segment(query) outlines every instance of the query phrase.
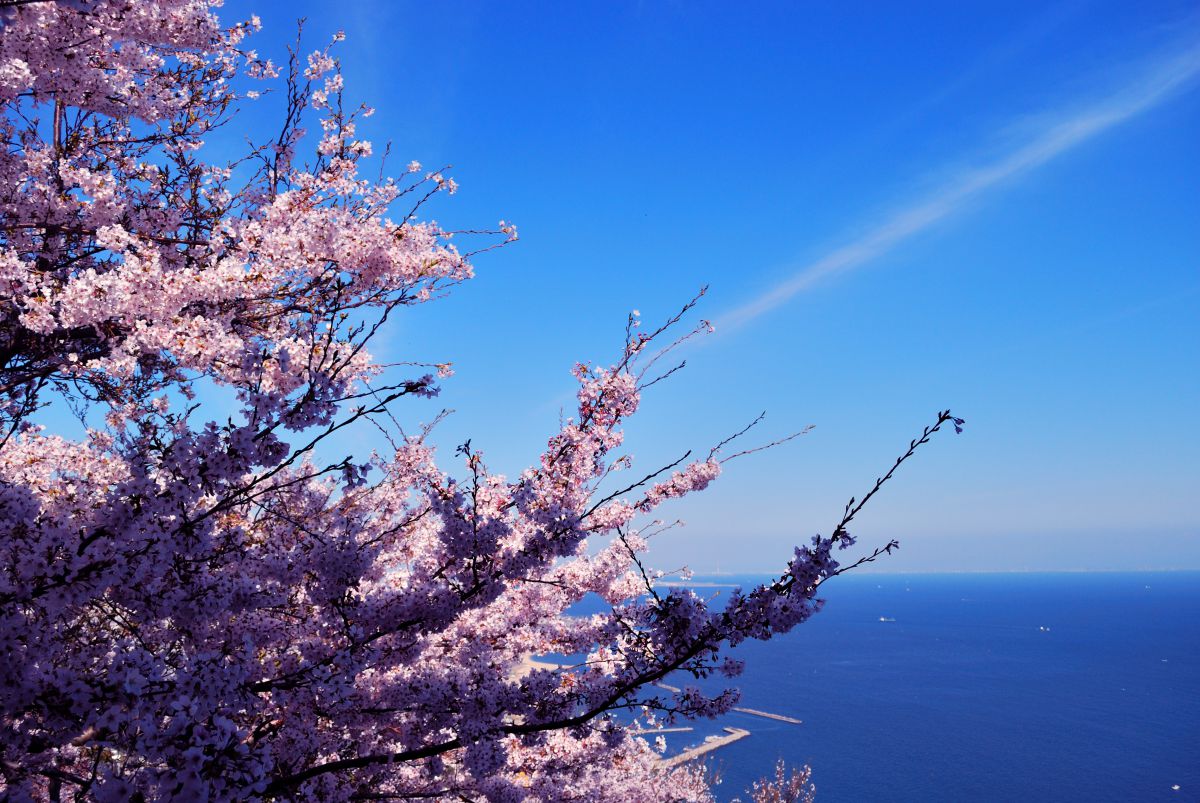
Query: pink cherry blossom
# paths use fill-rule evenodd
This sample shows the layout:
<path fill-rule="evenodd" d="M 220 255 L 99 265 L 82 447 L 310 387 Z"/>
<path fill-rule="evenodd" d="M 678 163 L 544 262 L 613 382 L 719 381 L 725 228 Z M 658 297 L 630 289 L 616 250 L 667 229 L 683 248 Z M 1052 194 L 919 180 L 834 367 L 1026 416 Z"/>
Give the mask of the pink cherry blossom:
<path fill-rule="evenodd" d="M 411 162 L 400 179 L 364 179 L 372 148 L 355 133 L 368 108 L 346 109 L 338 59 L 330 47 L 278 67 L 245 47 L 258 19 L 224 28 L 205 0 L 83 0 L 4 4 L 0 20 L 0 313 L 0 775 L 5 799 L 17 801 L 475 799 L 495 801 L 707 801 L 712 797 L 701 769 L 665 766 L 657 749 L 629 726 L 727 712 L 737 693 L 703 694 L 687 680 L 741 671 L 719 653 L 724 645 L 784 633 L 819 609 L 818 585 L 843 570 L 832 556 L 858 506 L 850 505 L 833 535 L 801 548 L 776 582 L 734 594 L 720 607 L 683 588 L 660 588 L 642 562 L 656 507 L 709 486 L 722 471 L 718 458 L 668 466 L 622 487 L 622 423 L 636 413 L 660 344 L 693 304 L 655 331 L 642 327 L 613 365 L 577 365 L 578 405 L 533 466 L 512 480 L 489 472 L 481 452 L 464 445 L 456 477 L 438 467 L 426 430 L 402 431 L 392 413 L 405 396 L 434 396 L 450 364 L 383 366 L 368 351 L 374 335 L 405 307 L 434 300 L 474 271 L 450 233 L 423 218 L 426 202 L 457 187 L 450 177 Z M 206 147 L 263 80 L 286 102 L 281 129 L 260 134 L 238 160 L 214 161 Z M 354 425 L 378 426 L 389 449 L 323 463 L 321 447 Z M 46 404 L 79 410 L 89 430 L 74 441 L 44 430 L 38 422 Z M 516 226 L 503 221 L 491 234 L 471 232 L 480 251 L 516 240 Z M 607 601 L 605 612 L 584 618 L 571 611 L 589 593 Z M 573 656 L 569 666 L 549 668 L 528 661 L 547 652 Z M 654 684 L 668 676 L 684 678 L 677 694 Z M 233 399 L 233 411 L 210 404 L 222 392 Z M 920 443 L 951 417 L 945 412 Z"/>

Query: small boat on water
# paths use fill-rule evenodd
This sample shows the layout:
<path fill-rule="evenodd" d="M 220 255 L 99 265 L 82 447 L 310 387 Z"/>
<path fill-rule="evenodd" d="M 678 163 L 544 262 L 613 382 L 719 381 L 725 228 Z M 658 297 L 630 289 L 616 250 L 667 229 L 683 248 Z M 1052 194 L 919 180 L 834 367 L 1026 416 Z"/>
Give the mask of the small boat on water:
<path fill-rule="evenodd" d="M 895 618 L 882 616 L 878 618 L 880 622 L 896 622 Z"/>

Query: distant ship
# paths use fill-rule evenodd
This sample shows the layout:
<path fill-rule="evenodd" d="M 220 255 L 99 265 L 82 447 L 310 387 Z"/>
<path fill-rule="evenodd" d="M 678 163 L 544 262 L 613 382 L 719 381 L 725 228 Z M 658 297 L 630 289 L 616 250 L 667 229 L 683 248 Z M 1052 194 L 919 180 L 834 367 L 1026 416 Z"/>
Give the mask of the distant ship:
<path fill-rule="evenodd" d="M 881 616 L 879 619 L 880 622 L 896 622 L 895 618 Z"/>

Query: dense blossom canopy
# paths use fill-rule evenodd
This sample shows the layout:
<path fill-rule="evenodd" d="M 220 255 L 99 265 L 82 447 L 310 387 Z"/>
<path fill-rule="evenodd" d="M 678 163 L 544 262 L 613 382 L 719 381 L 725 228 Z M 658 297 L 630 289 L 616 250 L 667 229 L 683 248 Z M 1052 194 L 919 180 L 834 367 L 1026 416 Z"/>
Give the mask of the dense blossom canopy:
<path fill-rule="evenodd" d="M 0 782 L 8 800 L 315 800 L 666 801 L 711 799 L 702 773 L 686 765 L 668 769 L 630 723 L 727 711 L 736 696 L 656 687 L 661 678 L 737 674 L 738 664 L 718 657 L 719 646 L 786 632 L 816 611 L 818 583 L 839 570 L 833 550 L 852 542 L 843 526 L 801 548 L 777 582 L 728 597 L 717 610 L 688 590 L 658 588 L 640 560 L 652 511 L 665 500 L 701 490 L 721 472 L 722 451 L 620 483 L 622 425 L 656 377 L 666 326 L 646 333 L 631 315 L 627 343 L 612 366 L 578 365 L 578 410 L 549 441 L 539 463 L 512 480 L 489 473 L 479 453 L 465 446 L 462 479 L 439 470 L 425 432 L 404 434 L 389 410 L 404 395 L 434 395 L 445 366 L 383 368 L 366 348 L 389 316 L 470 277 L 469 256 L 454 248 L 453 233 L 416 217 L 430 196 L 455 190 L 451 179 L 411 163 L 400 180 L 365 180 L 359 166 L 372 150 L 354 131 L 367 109 L 345 110 L 338 64 L 327 49 L 292 58 L 282 71 L 244 46 L 257 20 L 223 29 L 205 0 L 46 1 L 0 3 L 0 430 Z M 231 162 L 206 159 L 206 142 L 259 90 L 281 100 L 282 124 Z M 322 464 L 317 446 L 350 425 L 375 422 L 389 448 L 367 458 Z M 37 425 L 46 405 L 76 412 L 87 433 L 69 441 Z M 232 392 L 237 412 L 207 421 L 203 399 Z M 571 616 L 571 607 L 591 592 L 610 603 L 600 616 Z M 516 237 L 503 222 L 495 232 L 472 233 L 485 249 Z M 527 660 L 549 652 L 586 658 L 551 669 Z M 303 158 L 304 126 L 316 124 L 315 148 Z"/>

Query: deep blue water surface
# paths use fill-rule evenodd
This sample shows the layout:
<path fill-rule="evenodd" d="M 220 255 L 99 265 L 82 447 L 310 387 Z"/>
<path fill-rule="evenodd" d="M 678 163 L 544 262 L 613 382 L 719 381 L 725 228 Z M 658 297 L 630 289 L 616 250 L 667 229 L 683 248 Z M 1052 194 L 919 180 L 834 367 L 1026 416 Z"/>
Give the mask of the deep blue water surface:
<path fill-rule="evenodd" d="M 1200 572 L 1141 574 L 865 575 L 840 577 L 826 588 L 827 608 L 784 638 L 746 645 L 733 653 L 746 661 L 746 673 L 733 683 L 743 689 L 742 705 L 801 718 L 803 725 L 789 725 L 736 713 L 671 739 L 672 748 L 684 747 L 727 725 L 748 728 L 752 735 L 711 754 L 724 779 L 718 788 L 724 801 L 739 795 L 756 778 L 770 773 L 777 758 L 811 765 L 820 801 L 1200 801 Z M 715 582 L 739 582 L 744 578 L 708 578 Z"/>

